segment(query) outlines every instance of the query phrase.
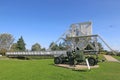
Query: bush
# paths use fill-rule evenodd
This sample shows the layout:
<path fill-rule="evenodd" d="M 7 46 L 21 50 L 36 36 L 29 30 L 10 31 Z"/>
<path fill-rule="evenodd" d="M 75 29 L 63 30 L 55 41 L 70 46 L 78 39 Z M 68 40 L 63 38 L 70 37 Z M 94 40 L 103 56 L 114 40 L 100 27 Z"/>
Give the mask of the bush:
<path fill-rule="evenodd" d="M 107 54 L 107 52 L 100 52 L 100 54 Z"/>
<path fill-rule="evenodd" d="M 118 51 L 117 56 L 120 56 L 120 52 L 119 53 Z"/>
<path fill-rule="evenodd" d="M 107 52 L 106 55 L 114 55 L 113 52 Z"/>
<path fill-rule="evenodd" d="M 115 55 L 113 52 L 107 52 L 106 55 L 113 55 L 120 56 L 120 52 L 115 51 Z"/>
<path fill-rule="evenodd" d="M 0 54 L 4 56 L 7 51 L 6 49 L 1 49 L 0 52 Z"/>

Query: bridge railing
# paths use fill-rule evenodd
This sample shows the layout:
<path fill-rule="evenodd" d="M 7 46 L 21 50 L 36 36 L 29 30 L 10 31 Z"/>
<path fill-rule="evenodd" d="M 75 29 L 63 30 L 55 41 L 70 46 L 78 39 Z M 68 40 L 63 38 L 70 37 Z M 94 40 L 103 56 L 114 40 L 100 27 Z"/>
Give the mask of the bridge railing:
<path fill-rule="evenodd" d="M 6 56 L 44 56 L 48 55 L 53 56 L 51 55 L 56 56 L 63 54 L 64 56 L 66 53 L 66 51 L 33 51 L 31 52 L 6 52 Z"/>

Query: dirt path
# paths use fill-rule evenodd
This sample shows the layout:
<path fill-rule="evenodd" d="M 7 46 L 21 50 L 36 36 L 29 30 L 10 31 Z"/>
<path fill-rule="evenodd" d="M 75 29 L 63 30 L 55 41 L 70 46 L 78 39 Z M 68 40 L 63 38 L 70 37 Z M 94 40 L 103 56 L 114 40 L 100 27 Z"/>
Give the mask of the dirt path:
<path fill-rule="evenodd" d="M 118 60 L 109 55 L 104 55 L 104 57 L 105 57 L 107 61 L 114 62 L 120 62 Z"/>

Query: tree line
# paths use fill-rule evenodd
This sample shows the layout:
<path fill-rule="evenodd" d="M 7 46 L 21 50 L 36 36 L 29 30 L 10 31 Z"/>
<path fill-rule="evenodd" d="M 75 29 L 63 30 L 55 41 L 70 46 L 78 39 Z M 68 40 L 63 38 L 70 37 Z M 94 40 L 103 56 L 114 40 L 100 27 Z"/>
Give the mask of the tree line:
<path fill-rule="evenodd" d="M 31 46 L 31 50 L 27 50 L 26 48 L 26 44 L 22 36 L 18 39 L 16 43 L 14 43 L 14 39 L 15 40 L 12 34 L 6 33 L 2 33 L 4 34 L 0 34 L 0 53 L 1 55 L 5 55 L 5 54 L 7 51 L 14 52 L 31 51 L 45 51 L 46 49 L 47 48 L 42 48 L 40 44 L 36 42 L 36 43 Z M 54 44 L 55 44 L 52 48 L 52 50 L 65 50 L 65 46 L 64 48 L 61 43 L 58 45 L 53 42 L 51 42 L 50 46 L 48 47 L 50 47 Z"/>
<path fill-rule="evenodd" d="M 16 43 L 14 43 L 14 39 L 13 35 L 6 33 L 2 33 L 4 34 L 0 34 L 0 54 L 5 55 L 6 52 L 8 51 L 13 52 L 17 52 L 28 51 L 27 49 L 26 48 L 26 44 L 22 36 L 18 39 Z M 64 45 L 64 43 L 61 43 L 57 44 L 53 42 L 51 42 L 49 48 L 52 48 L 50 49 L 54 51 L 57 50 L 67 50 L 67 46 Z M 42 48 L 40 44 L 36 42 L 36 43 L 31 46 L 31 50 L 28 50 L 31 51 L 46 51 L 46 48 Z M 99 49 L 101 51 L 103 51 L 104 50 L 101 43 L 98 43 Z M 87 49 L 91 49 L 89 45 L 85 48 Z"/>

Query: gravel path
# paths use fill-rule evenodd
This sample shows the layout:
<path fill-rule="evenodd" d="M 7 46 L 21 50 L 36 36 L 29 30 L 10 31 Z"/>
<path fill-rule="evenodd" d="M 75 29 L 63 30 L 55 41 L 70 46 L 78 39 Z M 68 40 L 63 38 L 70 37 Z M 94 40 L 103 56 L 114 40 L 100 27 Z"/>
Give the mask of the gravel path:
<path fill-rule="evenodd" d="M 109 55 L 104 55 L 104 57 L 105 57 L 107 61 L 114 62 L 120 62 L 118 60 Z"/>

